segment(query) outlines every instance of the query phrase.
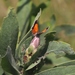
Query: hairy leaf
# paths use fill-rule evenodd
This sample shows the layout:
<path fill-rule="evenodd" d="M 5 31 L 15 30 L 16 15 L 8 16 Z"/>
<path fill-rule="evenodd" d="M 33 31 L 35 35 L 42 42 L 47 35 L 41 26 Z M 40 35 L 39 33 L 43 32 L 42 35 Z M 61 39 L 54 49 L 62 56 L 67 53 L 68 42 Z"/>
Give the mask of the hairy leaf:
<path fill-rule="evenodd" d="M 66 75 L 70 74 L 75 73 L 75 65 L 71 66 L 69 66 L 65 67 L 67 66 L 59 67 L 55 68 L 46 70 L 38 73 L 34 75 Z"/>
<path fill-rule="evenodd" d="M 55 66 L 66 66 L 75 65 L 75 60 L 70 60 L 72 61 L 65 62 L 58 65 Z"/>
<path fill-rule="evenodd" d="M 11 50 L 12 49 L 8 46 L 6 55 L 2 58 L 1 65 L 3 69 L 3 70 L 7 72 L 15 75 L 15 74 L 18 75 L 19 75 L 18 67 L 17 66 L 12 54 Z"/>
<path fill-rule="evenodd" d="M 5 16 L 5 18 L 2 25 L 1 30 L 0 34 L 1 32 L 0 37 L 0 53 L 1 55 L 5 54 L 6 51 L 6 47 L 7 49 L 8 45 L 11 46 L 13 54 L 15 54 L 15 50 L 17 41 L 18 33 L 18 22 L 16 18 L 15 13 L 14 14 L 12 9 L 11 9 L 7 16 L 6 18 Z"/>
<path fill-rule="evenodd" d="M 69 44 L 61 41 L 52 41 L 51 43 L 50 41 L 48 48 L 47 53 L 52 52 L 54 52 L 57 56 L 61 56 L 66 54 L 66 53 L 70 55 L 74 55 L 75 53 L 73 49 L 71 48 Z"/>

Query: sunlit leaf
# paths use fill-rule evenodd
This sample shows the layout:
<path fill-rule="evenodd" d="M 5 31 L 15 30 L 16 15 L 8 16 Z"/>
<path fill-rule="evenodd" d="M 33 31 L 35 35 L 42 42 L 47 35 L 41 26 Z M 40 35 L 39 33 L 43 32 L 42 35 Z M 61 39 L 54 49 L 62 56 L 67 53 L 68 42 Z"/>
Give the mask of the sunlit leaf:
<path fill-rule="evenodd" d="M 37 61 L 31 64 L 26 70 L 26 71 L 31 69 L 37 65 L 41 62 L 41 60 L 37 60 Z"/>

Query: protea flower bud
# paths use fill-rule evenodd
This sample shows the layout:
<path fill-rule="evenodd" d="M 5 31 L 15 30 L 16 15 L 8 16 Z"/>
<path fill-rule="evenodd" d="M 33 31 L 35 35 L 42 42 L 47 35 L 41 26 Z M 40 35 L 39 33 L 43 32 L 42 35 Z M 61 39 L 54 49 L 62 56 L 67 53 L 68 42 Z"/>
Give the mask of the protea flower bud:
<path fill-rule="evenodd" d="M 40 41 L 39 37 L 35 36 L 32 40 L 28 48 L 26 49 L 25 54 L 23 58 L 23 62 L 26 63 L 27 63 L 33 54 L 37 51 L 37 47 L 39 46 L 40 42 Z"/>
<path fill-rule="evenodd" d="M 33 45 L 34 50 L 35 49 L 39 46 L 40 42 L 40 41 L 39 37 L 35 36 L 32 40 L 30 44 L 32 47 Z"/>

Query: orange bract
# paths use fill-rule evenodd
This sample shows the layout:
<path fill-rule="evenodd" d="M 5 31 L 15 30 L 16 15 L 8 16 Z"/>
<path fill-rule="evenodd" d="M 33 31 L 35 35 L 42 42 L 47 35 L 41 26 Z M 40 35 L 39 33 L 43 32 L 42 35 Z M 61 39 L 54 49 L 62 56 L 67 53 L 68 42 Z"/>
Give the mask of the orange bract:
<path fill-rule="evenodd" d="M 33 27 L 32 29 L 32 33 L 35 34 L 37 33 L 39 29 L 38 28 L 38 23 L 36 22 Z"/>
<path fill-rule="evenodd" d="M 48 27 L 46 28 L 41 32 L 43 33 L 47 31 Z"/>
<path fill-rule="evenodd" d="M 43 30 L 42 32 L 38 32 L 39 30 L 38 26 L 38 22 L 36 21 L 35 20 L 34 26 L 32 28 L 32 34 L 34 34 L 35 36 L 36 33 L 41 34 L 47 31 L 48 27 Z"/>

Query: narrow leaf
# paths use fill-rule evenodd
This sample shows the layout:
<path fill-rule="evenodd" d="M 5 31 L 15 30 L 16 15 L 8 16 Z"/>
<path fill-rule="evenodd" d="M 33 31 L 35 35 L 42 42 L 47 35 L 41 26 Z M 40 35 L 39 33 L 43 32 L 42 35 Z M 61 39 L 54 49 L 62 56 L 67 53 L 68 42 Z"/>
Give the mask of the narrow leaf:
<path fill-rule="evenodd" d="M 31 69 L 37 65 L 41 62 L 41 60 L 37 60 L 37 61 L 31 64 L 26 70 L 26 71 Z"/>
<path fill-rule="evenodd" d="M 19 6 L 18 9 L 19 10 L 20 10 L 17 15 L 18 16 L 19 28 L 21 34 L 19 40 L 19 41 L 24 37 L 28 30 L 29 25 L 29 21 L 31 13 L 32 6 L 32 2 L 28 0 L 28 1 L 23 0 L 23 5 Z M 22 16 L 22 14 L 23 14 L 23 15 Z"/>

